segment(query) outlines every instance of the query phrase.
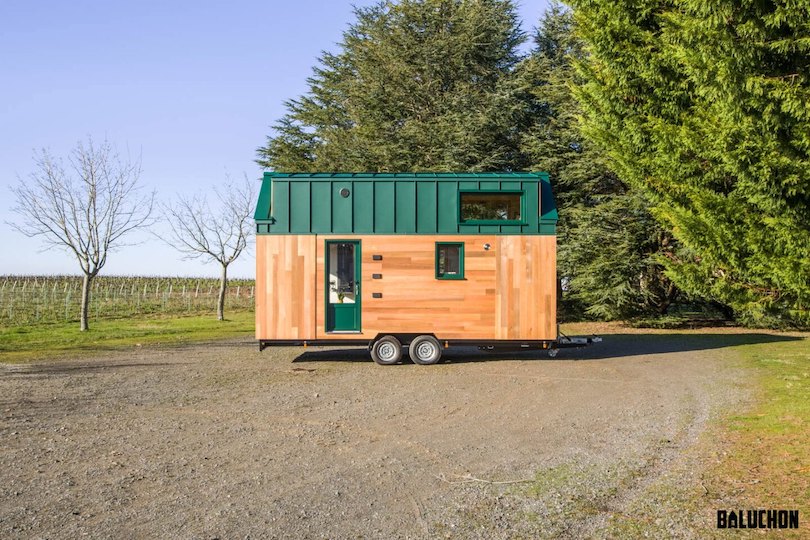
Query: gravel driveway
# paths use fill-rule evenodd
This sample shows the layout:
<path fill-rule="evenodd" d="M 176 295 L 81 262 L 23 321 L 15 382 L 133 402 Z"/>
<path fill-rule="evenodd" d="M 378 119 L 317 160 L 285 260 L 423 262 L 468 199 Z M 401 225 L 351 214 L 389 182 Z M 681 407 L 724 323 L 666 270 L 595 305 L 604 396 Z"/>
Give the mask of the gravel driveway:
<path fill-rule="evenodd" d="M 746 387 L 726 383 L 737 378 L 731 335 L 681 334 L 640 335 L 620 334 L 588 349 L 562 351 L 555 360 L 536 353 L 489 354 L 463 350 L 445 355 L 450 362 L 432 366 L 376 366 L 363 351 L 284 348 L 259 352 L 251 340 L 172 348 L 143 348 L 82 360 L 63 360 L 33 365 L 0 365 L 0 538 L 437 538 L 509 538 L 611 536 L 616 518 L 642 512 L 653 517 L 654 526 L 678 536 L 699 536 L 704 516 L 676 516 L 650 498 L 652 486 L 677 489 L 699 485 L 699 471 L 691 452 L 710 419 L 747 399 Z"/>

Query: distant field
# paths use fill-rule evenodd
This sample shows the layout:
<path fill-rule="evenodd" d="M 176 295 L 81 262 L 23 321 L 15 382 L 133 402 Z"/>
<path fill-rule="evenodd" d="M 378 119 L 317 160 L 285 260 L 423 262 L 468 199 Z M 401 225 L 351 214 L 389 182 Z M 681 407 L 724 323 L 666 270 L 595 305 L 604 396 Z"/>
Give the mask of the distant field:
<path fill-rule="evenodd" d="M 99 276 L 94 280 L 89 311 L 91 321 L 146 315 L 199 315 L 215 312 L 219 284 L 216 278 L 120 276 Z M 0 277 L 0 324 L 11 326 L 40 323 L 55 323 L 79 321 L 82 276 L 23 276 L 7 275 Z M 226 298 L 226 312 L 252 310 L 254 306 L 254 280 L 235 280 L 230 280 Z"/>

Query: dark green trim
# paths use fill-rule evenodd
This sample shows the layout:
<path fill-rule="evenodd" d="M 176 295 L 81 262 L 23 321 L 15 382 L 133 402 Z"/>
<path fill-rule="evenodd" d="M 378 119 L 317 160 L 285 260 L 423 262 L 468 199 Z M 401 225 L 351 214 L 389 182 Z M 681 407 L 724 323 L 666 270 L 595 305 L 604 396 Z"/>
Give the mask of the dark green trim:
<path fill-rule="evenodd" d="M 503 226 L 511 225 L 515 225 L 519 226 L 528 225 L 527 221 L 519 220 L 483 220 L 474 219 L 472 220 L 465 220 L 459 221 L 460 224 L 467 225 L 505 225 Z"/>
<path fill-rule="evenodd" d="M 259 192 L 259 196 L 254 214 L 254 218 L 257 222 L 261 220 L 268 220 L 270 216 L 271 207 L 272 177 L 268 177 L 265 175 Z"/>
<path fill-rule="evenodd" d="M 541 180 L 539 185 L 541 206 L 539 214 L 540 214 L 540 222 L 552 222 L 556 224 L 558 217 L 557 208 L 551 185 L 547 174 L 539 180 Z"/>
<path fill-rule="evenodd" d="M 445 280 L 461 280 L 465 279 L 464 267 L 465 249 L 465 242 L 436 242 L 434 256 L 435 262 L 434 267 L 436 279 Z M 439 250 L 441 246 L 459 246 L 459 274 L 441 274 L 439 271 Z"/>
<path fill-rule="evenodd" d="M 335 331 L 342 332 L 350 331 L 362 332 L 362 288 L 363 288 L 361 267 L 362 265 L 362 244 L 360 240 L 354 239 L 330 239 L 324 241 L 324 292 L 325 302 L 324 307 L 325 311 L 324 322 L 325 326 L 324 331 L 327 333 Z M 330 268 L 330 257 L 329 248 L 330 244 L 338 244 L 340 243 L 351 243 L 355 245 L 355 276 L 356 290 L 355 301 L 356 311 L 354 328 L 337 330 L 329 327 L 334 324 L 331 319 L 330 304 L 329 300 L 330 294 L 330 286 L 329 282 Z"/>
<path fill-rule="evenodd" d="M 476 193 L 511 194 L 515 194 L 515 193 L 523 195 L 525 190 L 512 188 L 508 189 L 503 189 L 491 188 L 489 189 L 460 189 L 458 193 Z"/>
<path fill-rule="evenodd" d="M 551 221 L 541 220 L 539 227 L 539 235 L 556 235 L 556 221 Z"/>

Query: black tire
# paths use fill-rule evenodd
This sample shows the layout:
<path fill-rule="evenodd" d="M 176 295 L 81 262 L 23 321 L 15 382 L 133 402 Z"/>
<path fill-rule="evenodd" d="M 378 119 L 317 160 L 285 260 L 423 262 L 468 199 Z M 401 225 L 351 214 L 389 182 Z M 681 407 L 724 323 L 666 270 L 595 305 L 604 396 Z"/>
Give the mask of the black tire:
<path fill-rule="evenodd" d="M 420 365 L 429 365 L 436 364 L 441 359 L 442 353 L 441 345 L 435 337 L 427 335 L 422 335 L 415 338 L 409 345 L 409 355 L 413 362 Z"/>
<path fill-rule="evenodd" d="M 370 351 L 371 358 L 378 364 L 383 365 L 390 365 L 398 363 L 402 356 L 402 344 L 395 336 L 384 336 L 372 344 Z"/>

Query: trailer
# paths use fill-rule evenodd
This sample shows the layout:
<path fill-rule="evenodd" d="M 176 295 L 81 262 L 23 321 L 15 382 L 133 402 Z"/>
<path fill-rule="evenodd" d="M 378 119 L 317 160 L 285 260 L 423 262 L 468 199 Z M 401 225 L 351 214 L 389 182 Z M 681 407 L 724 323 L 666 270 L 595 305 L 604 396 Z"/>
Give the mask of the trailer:
<path fill-rule="evenodd" d="M 256 335 L 260 349 L 281 345 L 366 345 L 377 364 L 396 364 L 406 352 L 414 363 L 425 365 L 439 362 L 444 349 L 456 346 L 476 346 L 483 349 L 547 349 L 553 354 L 558 347 L 587 345 L 559 334 L 557 323 L 556 233 L 557 211 L 547 173 L 287 173 L 265 172 L 256 209 Z"/>

